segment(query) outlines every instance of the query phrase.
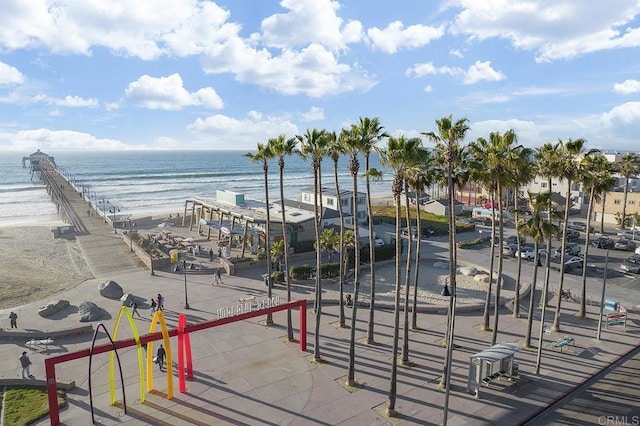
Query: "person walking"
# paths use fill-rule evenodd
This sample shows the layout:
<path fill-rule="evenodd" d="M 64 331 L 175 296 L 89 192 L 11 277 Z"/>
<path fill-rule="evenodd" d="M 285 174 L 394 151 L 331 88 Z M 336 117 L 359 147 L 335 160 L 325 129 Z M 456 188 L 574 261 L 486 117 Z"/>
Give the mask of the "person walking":
<path fill-rule="evenodd" d="M 151 298 L 150 307 L 150 313 L 152 317 L 154 313 L 155 313 L 157 305 L 156 300 L 153 298 Z"/>
<path fill-rule="evenodd" d="M 159 311 L 163 311 L 164 309 L 164 299 L 160 293 L 158 293 L 157 298 L 157 305 L 156 309 Z"/>
<path fill-rule="evenodd" d="M 22 370 L 22 378 L 25 379 L 29 379 L 34 377 L 30 374 L 30 368 L 31 362 L 28 356 L 26 351 L 25 350 L 19 358 L 21 364 Z"/>
<path fill-rule="evenodd" d="M 212 247 L 211 249 L 210 247 L 209 254 L 210 261 L 213 261 L 213 255 L 214 255 Z"/>
<path fill-rule="evenodd" d="M 16 313 L 12 311 L 9 316 L 10 320 L 10 325 L 12 329 L 15 328 L 17 328 L 17 315 Z"/>
<path fill-rule="evenodd" d="M 214 274 L 214 279 L 213 284 L 218 285 L 223 284 L 223 281 L 222 281 L 220 268 L 217 268 Z"/>
<path fill-rule="evenodd" d="M 132 317 L 134 314 L 137 315 L 138 317 L 142 317 L 141 316 L 137 310 L 137 303 L 133 300 L 132 299 L 130 306 L 132 309 Z"/>
<path fill-rule="evenodd" d="M 160 344 L 156 354 L 157 362 L 159 366 L 160 371 L 162 371 L 164 364 L 164 360 L 166 353 L 164 348 L 162 344 Z"/>

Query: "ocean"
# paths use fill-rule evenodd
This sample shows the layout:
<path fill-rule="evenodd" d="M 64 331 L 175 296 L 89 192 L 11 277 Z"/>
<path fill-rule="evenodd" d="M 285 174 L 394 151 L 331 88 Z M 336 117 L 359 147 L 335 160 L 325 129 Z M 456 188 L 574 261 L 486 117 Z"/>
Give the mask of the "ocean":
<path fill-rule="evenodd" d="M 263 200 L 264 195 L 263 167 L 244 156 L 247 151 L 140 151 L 102 152 L 42 151 L 54 158 L 59 169 L 76 181 L 78 187 L 84 186 L 99 205 L 117 205 L 121 214 L 137 216 L 161 212 L 182 212 L 186 198 L 196 198 L 208 201 L 216 200 L 216 190 L 227 190 L 245 194 L 245 198 Z M 0 225 L 45 224 L 57 222 L 57 212 L 43 185 L 36 176 L 31 176 L 29 169 L 22 167 L 22 158 L 32 152 L 0 151 L 0 168 L 3 172 L 3 179 L 0 183 Z M 313 186 L 313 175 L 310 163 L 298 157 L 285 157 L 284 183 L 285 197 L 300 200 L 299 190 Z M 383 179 L 372 183 L 372 194 L 377 195 L 386 195 L 391 193 L 392 171 L 380 167 L 378 156 L 371 154 L 370 166 L 382 170 Z M 277 159 L 269 162 L 269 195 L 271 200 L 279 199 L 279 173 Z M 322 164 L 322 181 L 324 187 L 334 188 L 333 163 L 332 159 L 325 159 Z M 352 189 L 352 180 L 348 171 L 348 157 L 339 161 L 339 176 L 341 188 Z M 358 191 L 365 192 L 364 179 L 358 182 Z M 365 162 L 361 161 L 361 173 Z"/>

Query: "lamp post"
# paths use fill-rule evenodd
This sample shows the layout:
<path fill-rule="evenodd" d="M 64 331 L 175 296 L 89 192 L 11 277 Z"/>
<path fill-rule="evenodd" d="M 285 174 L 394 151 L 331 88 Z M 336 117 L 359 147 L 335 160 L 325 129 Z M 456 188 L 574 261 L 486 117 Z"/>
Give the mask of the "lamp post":
<path fill-rule="evenodd" d="M 132 223 L 131 219 L 129 219 L 129 230 L 130 248 L 130 252 L 133 252 L 133 238 L 132 231 L 133 233 Z"/>
<path fill-rule="evenodd" d="M 609 253 L 610 249 L 607 248 L 604 271 L 602 288 L 600 304 L 599 311 L 599 316 L 596 340 L 600 340 L 601 336 L 603 311 L 605 299 L 606 284 L 608 267 Z"/>
<path fill-rule="evenodd" d="M 544 323 L 545 321 L 546 308 L 547 300 L 548 284 L 548 280 L 545 280 L 542 293 L 541 308 L 542 309 L 541 314 L 539 336 L 537 352 L 536 360 L 535 373 L 538 376 L 540 372 L 541 356 L 542 352 L 543 340 L 545 329 Z M 548 257 L 550 253 L 544 251 L 545 255 Z M 547 261 L 544 262 L 548 265 Z"/>
<path fill-rule="evenodd" d="M 109 208 L 108 212 L 113 214 L 113 216 L 112 225 L 114 229 L 114 233 L 117 234 L 116 219 L 116 212 L 118 212 L 121 210 L 115 206 L 113 206 Z"/>
<path fill-rule="evenodd" d="M 185 303 L 184 308 L 186 309 L 190 309 L 189 303 L 188 302 L 187 283 L 187 271 L 186 260 L 183 260 L 184 280 Z"/>
<path fill-rule="evenodd" d="M 450 292 L 448 284 L 445 280 L 445 285 L 440 295 L 450 298 L 449 303 L 450 318 L 448 324 L 448 335 L 447 348 L 446 369 L 444 378 L 445 382 L 445 399 L 443 409 L 443 426 L 447 426 L 448 417 L 449 403 L 451 379 L 452 357 L 453 348 L 455 319 L 456 293 L 455 285 L 454 287 L 453 285 Z"/>

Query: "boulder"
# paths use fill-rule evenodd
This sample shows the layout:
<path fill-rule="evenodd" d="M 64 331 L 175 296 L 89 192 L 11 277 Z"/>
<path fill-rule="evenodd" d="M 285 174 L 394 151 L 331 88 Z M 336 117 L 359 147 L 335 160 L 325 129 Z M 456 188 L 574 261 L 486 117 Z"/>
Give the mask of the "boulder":
<path fill-rule="evenodd" d="M 126 306 L 128 307 L 130 306 L 132 301 L 135 300 L 135 296 L 129 293 L 126 293 L 121 296 L 120 300 L 122 304 L 122 306 Z"/>
<path fill-rule="evenodd" d="M 489 274 L 481 273 L 474 275 L 474 280 L 488 283 L 489 281 Z"/>
<path fill-rule="evenodd" d="M 117 300 L 121 298 L 123 294 L 123 289 L 119 284 L 111 280 L 102 282 L 99 286 L 99 291 L 102 296 L 111 299 Z"/>
<path fill-rule="evenodd" d="M 476 268 L 474 267 L 468 266 L 466 267 L 462 267 L 458 268 L 458 273 L 463 275 L 466 276 L 473 276 L 477 275 L 478 272 Z"/>
<path fill-rule="evenodd" d="M 96 321 L 102 319 L 103 315 L 102 313 L 102 309 L 98 307 L 95 303 L 89 302 L 82 302 L 79 306 L 80 322 L 87 322 Z"/>
<path fill-rule="evenodd" d="M 65 300 L 56 300 L 50 302 L 44 306 L 39 308 L 38 313 L 42 317 L 46 318 L 62 310 L 66 309 L 70 305 L 69 301 Z"/>
<path fill-rule="evenodd" d="M 434 262 L 433 267 L 435 268 L 448 269 L 449 267 L 449 263 L 447 262 Z"/>

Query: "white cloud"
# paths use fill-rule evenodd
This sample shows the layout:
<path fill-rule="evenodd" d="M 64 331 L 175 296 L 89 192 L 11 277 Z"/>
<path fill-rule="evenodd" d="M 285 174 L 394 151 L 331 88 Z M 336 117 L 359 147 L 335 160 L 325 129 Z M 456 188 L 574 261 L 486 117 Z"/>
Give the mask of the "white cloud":
<path fill-rule="evenodd" d="M 420 77 L 426 75 L 445 74 L 454 76 L 464 74 L 464 70 L 460 68 L 456 67 L 446 67 L 448 66 L 438 67 L 434 66 L 432 62 L 417 64 L 410 68 L 405 71 L 405 75 L 409 76 Z"/>
<path fill-rule="evenodd" d="M 633 124 L 640 125 L 640 102 L 628 102 L 617 106 L 602 115 L 602 121 L 605 126 L 609 127 L 613 127 L 617 125 L 626 125 Z"/>
<path fill-rule="evenodd" d="M 450 56 L 451 55 L 459 58 L 463 58 L 464 56 L 459 49 L 453 49 L 449 51 Z"/>
<path fill-rule="evenodd" d="M 86 99 L 78 96 L 74 96 L 68 95 L 63 98 L 59 98 L 51 97 L 47 95 L 43 94 L 39 94 L 32 97 L 31 101 L 38 103 L 44 103 L 48 104 L 62 107 L 77 108 L 87 107 L 94 108 L 99 106 L 99 103 L 97 99 L 93 98 Z"/>
<path fill-rule="evenodd" d="M 622 83 L 614 83 L 614 92 L 619 94 L 626 95 L 640 92 L 640 81 L 636 80 L 631 80 L 627 79 Z"/>
<path fill-rule="evenodd" d="M 324 119 L 324 111 L 321 107 L 312 106 L 309 110 L 309 111 L 303 113 L 299 113 L 299 116 L 301 120 L 306 122 L 315 121 L 319 121 Z"/>
<path fill-rule="evenodd" d="M 537 61 L 552 61 L 607 49 L 636 47 L 640 46 L 640 29 L 633 26 L 640 11 L 640 1 L 612 0 L 604 2 L 596 0 L 565 0 L 560 2 L 551 0 L 541 0 L 537 1 L 521 0 L 506 1 L 502 0 L 454 0 L 450 4 L 459 6 L 462 10 L 457 16 L 451 28 L 454 33 L 467 34 L 471 40 L 482 40 L 494 37 L 508 39 L 516 48 L 535 51 Z"/>
<path fill-rule="evenodd" d="M 539 126 L 537 122 L 517 119 L 511 119 L 507 120 L 491 120 L 479 121 L 471 123 L 469 132 L 467 134 L 466 141 L 476 140 L 479 137 L 488 138 L 491 132 L 496 132 L 504 133 L 512 128 L 518 137 L 518 143 L 527 146 L 532 147 L 539 146 L 544 139 Z"/>
<path fill-rule="evenodd" d="M 498 81 L 502 80 L 507 77 L 501 72 L 494 70 L 491 66 L 490 61 L 481 62 L 477 60 L 467 71 L 464 78 L 464 84 L 474 84 L 480 81 Z"/>
<path fill-rule="evenodd" d="M 139 106 L 151 109 L 174 110 L 180 110 L 189 106 L 201 106 L 213 109 L 219 109 L 223 107 L 223 102 L 214 89 L 209 87 L 200 89 L 198 91 L 191 93 L 184 88 L 183 81 L 179 74 L 175 73 L 165 77 L 161 77 L 157 78 L 146 75 L 141 76 L 138 80 L 130 83 L 125 91 L 125 99 Z"/>
<path fill-rule="evenodd" d="M 22 84 L 25 80 L 23 74 L 16 68 L 12 66 L 6 64 L 0 61 L 0 86 L 4 86 Z"/>
<path fill-rule="evenodd" d="M 336 13 L 340 7 L 338 1 L 326 0 L 282 0 L 279 5 L 288 10 L 287 13 L 280 13 L 272 15 L 264 19 L 261 24 L 262 33 L 261 39 L 267 46 L 287 49 L 296 46 L 305 46 L 312 43 L 320 44 L 332 50 L 344 50 L 349 43 L 359 42 L 363 36 L 362 24 L 358 21 L 351 21 L 344 25 L 343 21 Z"/>
<path fill-rule="evenodd" d="M 298 133 L 298 128 L 285 117 L 271 116 L 266 116 L 254 111 L 250 111 L 246 118 L 238 119 L 220 114 L 213 115 L 203 119 L 198 118 L 188 126 L 188 130 L 207 143 L 206 149 L 218 149 L 232 146 L 236 149 L 255 149 L 257 143 L 266 141 L 281 134 L 292 136 Z"/>
<path fill-rule="evenodd" d="M 115 139 L 101 139 L 89 134 L 70 130 L 53 130 L 41 128 L 40 129 L 22 130 L 15 133 L 4 133 L 0 134 L 0 148 L 10 150 L 33 151 L 39 149 L 46 151 L 81 150 L 85 151 L 106 150 L 124 150 L 133 148 Z"/>
<path fill-rule="evenodd" d="M 428 86 L 425 86 L 423 90 L 428 93 L 432 92 L 432 86 L 430 85 L 426 85 Z"/>
<path fill-rule="evenodd" d="M 367 30 L 367 35 L 374 48 L 390 54 L 396 53 L 400 49 L 406 48 L 406 49 L 422 47 L 430 42 L 443 36 L 444 34 L 444 26 L 435 27 L 431 27 L 423 25 L 412 25 L 405 28 L 402 22 L 398 21 L 394 21 L 382 30 L 376 27 L 371 28 Z"/>

